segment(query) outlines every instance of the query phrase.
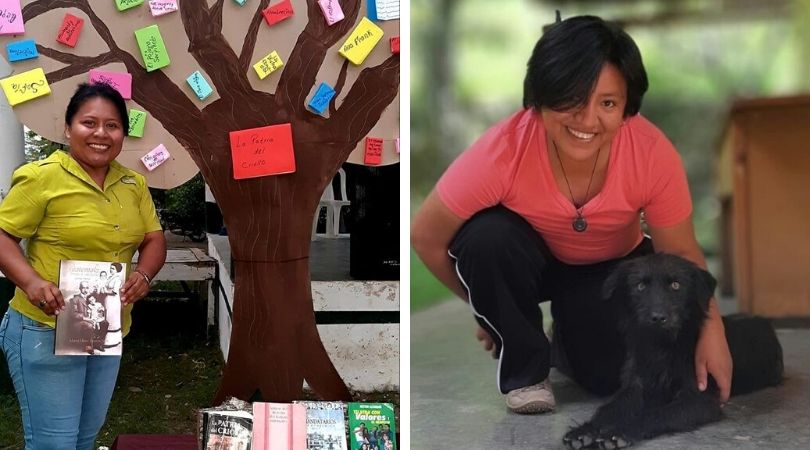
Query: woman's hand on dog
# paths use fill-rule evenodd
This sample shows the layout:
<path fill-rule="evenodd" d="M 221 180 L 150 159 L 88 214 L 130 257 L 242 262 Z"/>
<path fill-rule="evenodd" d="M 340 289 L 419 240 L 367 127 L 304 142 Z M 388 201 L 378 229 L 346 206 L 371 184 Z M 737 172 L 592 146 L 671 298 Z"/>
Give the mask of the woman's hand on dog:
<path fill-rule="evenodd" d="M 721 405 L 728 401 L 730 394 L 733 364 L 725 334 L 722 322 L 717 315 L 718 320 L 709 319 L 704 325 L 699 338 L 695 353 L 695 364 L 698 387 L 703 392 L 707 386 L 707 374 L 711 374 L 718 386 L 720 394 Z"/>

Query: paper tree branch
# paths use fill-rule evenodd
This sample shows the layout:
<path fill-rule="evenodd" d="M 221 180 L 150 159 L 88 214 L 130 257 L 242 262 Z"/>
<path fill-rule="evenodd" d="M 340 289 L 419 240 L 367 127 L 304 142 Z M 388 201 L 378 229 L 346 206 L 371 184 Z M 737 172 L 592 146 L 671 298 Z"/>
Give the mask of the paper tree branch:
<path fill-rule="evenodd" d="M 355 81 L 343 102 L 329 122 L 331 124 L 335 123 L 344 124 L 345 128 L 336 131 L 344 134 L 347 140 L 352 136 L 366 136 L 376 123 L 382 112 L 393 100 L 397 94 L 399 82 L 400 60 L 399 55 L 392 55 L 381 64 L 371 68 L 364 69 Z M 347 158 L 352 149 L 345 154 Z"/>
<path fill-rule="evenodd" d="M 261 12 L 264 9 L 268 6 L 270 0 L 262 0 L 259 4 L 246 33 L 242 48 L 239 57 L 239 66 L 238 66 L 242 73 L 247 72 L 251 66 L 251 60 L 257 39 L 258 31 L 263 20 Z"/>
<path fill-rule="evenodd" d="M 322 17 L 322 13 L 315 0 L 307 0 L 308 14 L 310 18 L 306 26 L 298 37 L 294 48 L 286 64 L 296 70 L 285 70 L 281 75 L 276 93 L 290 99 L 295 114 L 300 117 L 310 113 L 305 108 L 306 98 L 316 79 L 318 73 L 323 63 L 328 50 L 351 30 L 358 15 L 360 4 L 359 0 L 347 0 L 343 5 L 345 19 L 330 27 Z"/>
<path fill-rule="evenodd" d="M 334 87 L 335 93 L 329 104 L 330 115 L 336 114 L 336 100 L 339 96 L 345 84 L 348 69 L 349 61 L 345 60 L 342 65 L 339 75 Z"/>
<path fill-rule="evenodd" d="M 49 83 L 56 83 L 79 74 L 85 73 L 91 68 L 99 67 L 106 64 L 119 61 L 118 57 L 111 51 L 105 53 L 94 57 L 85 57 L 63 52 L 37 44 L 37 48 L 39 53 L 52 59 L 69 65 L 63 68 L 46 74 Z"/>

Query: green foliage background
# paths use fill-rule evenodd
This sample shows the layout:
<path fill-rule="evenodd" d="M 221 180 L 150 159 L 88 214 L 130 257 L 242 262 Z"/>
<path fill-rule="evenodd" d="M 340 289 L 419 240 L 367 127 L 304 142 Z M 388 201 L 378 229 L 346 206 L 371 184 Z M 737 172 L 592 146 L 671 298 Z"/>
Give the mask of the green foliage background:
<path fill-rule="evenodd" d="M 719 203 L 714 194 L 715 161 L 729 109 L 734 98 L 791 95 L 809 91 L 810 75 L 810 0 L 787 0 L 791 14 L 773 15 L 694 15 L 675 20 L 625 26 L 640 47 L 651 84 L 640 111 L 668 135 L 682 155 L 689 178 L 695 211 L 694 219 L 699 242 L 710 257 L 717 252 Z M 657 0 L 591 2 L 587 1 L 471 0 L 412 0 L 411 129 L 411 177 L 412 211 L 416 210 L 446 166 L 490 125 L 521 107 L 524 67 L 544 25 L 554 21 L 554 6 L 563 10 L 563 18 L 581 14 L 594 14 L 613 21 L 656 15 L 674 3 Z M 411 260 L 411 308 L 416 310 L 451 296 L 412 253 Z M 709 10 L 723 2 L 712 0 L 678 2 L 679 7 Z"/>

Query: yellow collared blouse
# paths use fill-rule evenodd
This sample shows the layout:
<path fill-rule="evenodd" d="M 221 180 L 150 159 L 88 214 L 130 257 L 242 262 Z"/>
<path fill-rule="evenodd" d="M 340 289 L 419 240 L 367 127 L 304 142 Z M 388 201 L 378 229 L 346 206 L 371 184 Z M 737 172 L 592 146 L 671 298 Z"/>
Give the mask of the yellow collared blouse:
<path fill-rule="evenodd" d="M 0 205 L 0 227 L 9 234 L 27 240 L 27 259 L 34 269 L 43 279 L 58 284 L 59 261 L 65 259 L 123 262 L 131 269 L 131 261 L 146 233 L 161 230 L 154 204 L 143 176 L 113 161 L 106 176 L 102 190 L 75 160 L 63 151 L 57 151 L 44 160 L 23 165 L 14 172 L 10 191 Z M 30 303 L 24 292 L 17 287 L 10 306 L 29 318 L 53 327 L 56 319 Z M 123 335 L 127 334 L 131 324 L 131 304 L 123 312 Z"/>

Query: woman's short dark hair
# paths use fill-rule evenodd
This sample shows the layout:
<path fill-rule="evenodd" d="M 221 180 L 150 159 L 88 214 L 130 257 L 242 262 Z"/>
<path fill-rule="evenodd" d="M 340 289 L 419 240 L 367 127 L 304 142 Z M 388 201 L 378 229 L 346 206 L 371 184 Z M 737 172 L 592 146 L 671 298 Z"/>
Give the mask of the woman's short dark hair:
<path fill-rule="evenodd" d="M 594 16 L 577 16 L 551 25 L 537 43 L 529 60 L 524 86 L 523 108 L 533 107 L 538 110 L 543 107 L 558 111 L 565 110 L 585 104 L 593 91 L 603 66 L 607 63 L 612 64 L 619 70 L 627 84 L 627 101 L 624 112 L 624 118 L 637 114 L 641 106 L 642 98 L 648 87 L 648 81 L 639 50 L 632 38 L 617 25 Z"/>
<path fill-rule="evenodd" d="M 114 263 L 111 263 L 111 267 L 114 267 L 119 274 L 121 272 L 123 268 L 122 264 L 116 262 L 112 262 Z"/>
<path fill-rule="evenodd" d="M 100 97 L 108 100 L 114 105 L 118 112 L 121 120 L 124 136 L 128 136 L 129 122 L 128 117 L 128 113 L 125 101 L 119 92 L 108 84 L 102 83 L 93 84 L 81 83 L 71 98 L 66 109 L 65 116 L 65 122 L 66 126 L 70 126 L 73 118 L 81 106 L 87 101 L 93 98 Z"/>

